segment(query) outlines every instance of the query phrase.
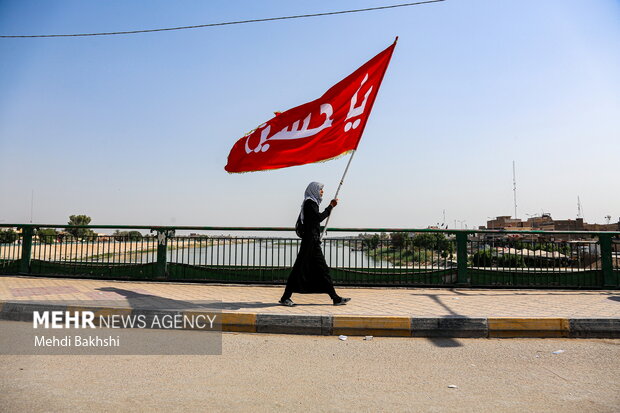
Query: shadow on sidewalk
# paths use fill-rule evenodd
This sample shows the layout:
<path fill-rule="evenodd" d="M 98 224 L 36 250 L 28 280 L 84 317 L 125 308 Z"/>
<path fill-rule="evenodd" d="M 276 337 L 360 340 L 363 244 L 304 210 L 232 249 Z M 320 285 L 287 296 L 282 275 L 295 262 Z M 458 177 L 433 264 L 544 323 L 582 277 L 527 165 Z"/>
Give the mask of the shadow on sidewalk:
<path fill-rule="evenodd" d="M 437 347 L 444 348 L 451 348 L 460 347 L 464 345 L 457 340 L 453 338 L 432 337 L 428 337 L 427 340 Z"/>
<path fill-rule="evenodd" d="M 444 303 L 439 295 L 435 294 L 412 294 L 414 295 L 418 295 L 425 296 L 436 302 L 438 304 L 451 314 L 453 316 L 460 316 L 460 314 L 453 311 L 448 305 Z"/>
<path fill-rule="evenodd" d="M 608 297 L 609 300 L 620 302 L 620 296 L 611 296 L 613 297 Z"/>
<path fill-rule="evenodd" d="M 246 308 L 265 308 L 277 306 L 279 304 L 274 304 L 258 302 L 222 302 L 210 300 L 202 300 L 188 301 L 172 299 L 150 294 L 141 293 L 130 290 L 121 289 L 113 287 L 102 287 L 95 290 L 114 293 L 126 298 L 131 308 L 138 309 L 178 310 L 202 309 L 217 310 L 236 310 Z"/>
<path fill-rule="evenodd" d="M 513 290 L 506 292 L 498 293 L 499 289 L 495 290 L 487 289 L 482 289 L 478 290 L 476 289 L 458 290 L 451 287 L 449 290 L 442 293 L 434 294 L 438 296 L 450 296 L 454 295 L 467 296 L 484 296 L 488 295 L 495 296 L 510 296 L 523 295 L 536 296 L 541 295 L 545 296 L 556 295 L 564 296 L 581 295 L 613 295 L 618 293 L 597 290 L 583 291 L 581 292 L 566 290 L 555 292 L 550 290 L 546 290 L 542 292 L 534 292 L 537 290 L 528 290 L 526 289 L 517 291 Z M 430 294 L 424 293 L 410 293 L 414 296 L 427 296 Z"/>

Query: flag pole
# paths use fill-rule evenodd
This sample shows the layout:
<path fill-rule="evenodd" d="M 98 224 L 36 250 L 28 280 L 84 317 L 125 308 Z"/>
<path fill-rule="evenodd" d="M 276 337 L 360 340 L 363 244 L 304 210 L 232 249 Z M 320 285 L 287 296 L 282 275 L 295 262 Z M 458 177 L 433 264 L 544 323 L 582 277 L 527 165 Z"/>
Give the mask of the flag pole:
<path fill-rule="evenodd" d="M 338 195 L 347 173 L 352 160 L 356 152 L 356 150 L 352 150 L 352 152 L 342 177 L 339 184 L 336 192 L 333 199 L 337 199 Z M 326 233 L 327 226 L 331 215 L 327 217 L 327 218 L 323 231 L 321 235 L 321 240 L 323 239 Z"/>
<path fill-rule="evenodd" d="M 353 150 L 346 167 L 337 189 L 334 199 L 337 199 L 339 192 L 352 160 L 358 146 Z M 323 231 L 321 235 L 321 240 L 323 239 L 326 233 L 327 228 L 329 221 L 331 215 L 327 217 L 327 219 Z M 378 83 L 381 84 L 387 70 L 387 64 Z M 363 134 L 366 124 L 365 122 L 360 133 L 360 139 Z M 398 36 L 396 36 L 393 45 L 396 45 L 398 41 Z M 374 103 L 374 98 L 370 105 L 371 108 Z M 390 57 L 391 60 L 391 54 Z M 359 145 L 359 140 L 358 143 Z"/>

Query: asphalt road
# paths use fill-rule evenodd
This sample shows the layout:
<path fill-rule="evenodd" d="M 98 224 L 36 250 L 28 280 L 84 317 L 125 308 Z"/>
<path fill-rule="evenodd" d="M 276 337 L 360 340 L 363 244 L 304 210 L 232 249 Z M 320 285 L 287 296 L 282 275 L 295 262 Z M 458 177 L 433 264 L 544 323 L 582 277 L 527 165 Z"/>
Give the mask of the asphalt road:
<path fill-rule="evenodd" d="M 294 411 L 398 411 L 589 412 L 620 412 L 620 340 L 540 339 L 464 339 L 376 338 L 366 341 L 359 337 L 350 337 L 345 341 L 332 337 L 226 333 L 223 337 L 223 355 L 206 356 L 0 356 L 0 412 L 83 411 L 245 411 L 249 412 Z"/>

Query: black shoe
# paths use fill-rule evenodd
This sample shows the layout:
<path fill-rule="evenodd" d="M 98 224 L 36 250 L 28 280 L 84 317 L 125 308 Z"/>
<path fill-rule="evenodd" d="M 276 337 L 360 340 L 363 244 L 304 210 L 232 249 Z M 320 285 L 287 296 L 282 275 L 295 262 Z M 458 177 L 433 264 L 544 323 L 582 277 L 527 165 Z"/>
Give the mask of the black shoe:
<path fill-rule="evenodd" d="M 284 300 L 280 300 L 279 303 L 280 304 L 284 306 L 291 307 L 295 306 L 295 304 L 292 300 L 288 299 Z"/>
<path fill-rule="evenodd" d="M 352 299 L 350 298 L 348 298 L 340 297 L 339 300 L 333 300 L 333 305 L 336 306 L 344 305 Z"/>

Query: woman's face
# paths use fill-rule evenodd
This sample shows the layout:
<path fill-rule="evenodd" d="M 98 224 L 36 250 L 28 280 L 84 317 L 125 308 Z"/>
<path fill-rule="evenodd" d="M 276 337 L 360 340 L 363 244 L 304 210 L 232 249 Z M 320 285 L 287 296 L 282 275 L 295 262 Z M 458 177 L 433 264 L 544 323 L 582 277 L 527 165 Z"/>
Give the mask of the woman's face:
<path fill-rule="evenodd" d="M 319 192 L 320 196 L 323 197 L 324 191 L 322 187 Z"/>

